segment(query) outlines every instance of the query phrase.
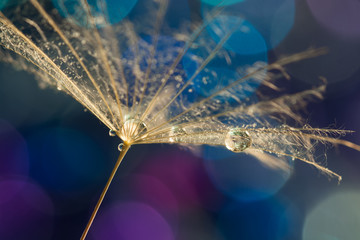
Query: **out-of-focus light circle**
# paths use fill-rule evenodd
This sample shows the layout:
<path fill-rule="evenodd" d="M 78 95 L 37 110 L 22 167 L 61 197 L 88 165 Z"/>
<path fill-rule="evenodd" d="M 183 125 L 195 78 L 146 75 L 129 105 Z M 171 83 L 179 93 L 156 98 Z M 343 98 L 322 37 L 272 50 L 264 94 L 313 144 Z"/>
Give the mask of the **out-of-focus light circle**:
<path fill-rule="evenodd" d="M 185 151 L 181 151 L 173 149 L 172 151 L 161 151 L 161 154 L 151 155 L 148 157 L 146 162 L 142 163 L 140 171 L 143 174 L 150 175 L 163 183 L 171 192 L 174 196 L 177 202 L 178 211 L 181 215 L 181 212 L 191 209 L 200 205 L 210 210 L 218 209 L 224 199 L 214 187 L 204 169 L 201 159 Z"/>
<path fill-rule="evenodd" d="M 225 68 L 218 68 L 214 67 L 209 69 L 209 72 L 204 73 L 201 75 L 201 79 L 196 79 L 194 82 L 194 88 L 196 91 L 204 96 L 209 96 L 213 94 L 226 87 L 232 83 L 244 77 L 238 73 Z M 250 78 L 248 80 L 244 80 L 244 82 L 237 85 L 232 88 L 233 92 L 237 99 L 242 99 L 246 98 L 254 94 L 257 88 L 260 84 L 260 81 L 255 81 Z M 220 97 L 216 97 L 217 100 Z M 228 100 L 229 96 L 228 99 L 222 99 L 224 100 Z"/>
<path fill-rule="evenodd" d="M 270 32 L 264 35 L 264 37 L 268 43 L 269 49 L 276 47 L 288 34 L 292 28 L 294 23 L 295 13 L 295 0 L 280 0 L 275 3 L 279 4 L 277 9 L 273 12 L 273 18 L 271 21 Z M 260 32 L 265 31 L 262 27 L 258 27 L 261 29 Z M 265 27 L 265 22 L 263 22 L 263 27 Z M 266 1 L 271 3 L 273 1 Z"/>
<path fill-rule="evenodd" d="M 248 154 L 242 153 L 234 153 L 226 149 L 204 146 L 204 163 L 210 177 L 216 187 L 225 194 L 237 200 L 247 202 L 266 198 L 276 193 L 287 181 L 291 175 L 292 165 L 290 161 L 288 170 L 271 168 L 264 165 L 256 158 Z M 281 159 L 277 159 L 280 161 L 285 161 Z"/>
<path fill-rule="evenodd" d="M 309 6 L 315 18 L 324 26 L 328 29 L 332 31 L 345 37 L 351 37 L 360 38 L 360 24 L 359 26 L 360 18 L 360 5 L 358 0 L 345 0 L 339 1 L 331 0 L 333 1 L 323 0 L 307 0 Z"/>
<path fill-rule="evenodd" d="M 186 1 L 170 0 L 168 8 L 164 19 L 169 27 L 176 29 L 181 29 L 181 27 L 184 22 L 185 21 L 189 21 L 190 19 L 190 12 L 189 3 L 191 2 Z M 145 11 L 147 11 L 146 8 Z"/>
<path fill-rule="evenodd" d="M 223 6 L 230 5 L 244 1 L 245 0 L 200 0 L 204 3 L 208 4 L 212 6 Z"/>
<path fill-rule="evenodd" d="M 5 176 L 20 175 L 25 176 L 28 174 L 29 166 L 28 151 L 26 142 L 23 138 L 19 132 L 8 123 L 0 119 L 0 160 L 1 158 L 0 165 L 0 178 Z"/>
<path fill-rule="evenodd" d="M 243 101 L 251 96 L 253 96 L 257 88 L 265 78 L 266 74 L 266 69 L 258 70 L 266 65 L 268 61 L 268 57 L 266 52 L 260 52 L 256 54 L 246 55 L 240 55 L 238 54 L 232 57 L 230 66 L 227 62 L 226 57 L 221 56 L 216 56 L 208 63 L 206 67 L 199 72 L 195 78 L 194 75 L 201 66 L 205 60 L 211 53 L 205 49 L 205 45 L 189 50 L 182 59 L 182 65 L 184 69 L 187 79 L 193 79 L 192 87 L 196 93 L 203 97 L 208 97 L 226 87 L 236 81 L 239 82 L 234 87 L 222 92 L 214 98 L 217 100 L 233 102 L 239 99 Z M 245 76 L 256 71 L 259 71 L 251 77 L 244 79 Z M 231 100 L 229 96 L 237 98 Z"/>
<path fill-rule="evenodd" d="M 176 213 L 180 215 L 185 211 L 196 208 L 200 205 L 204 208 L 214 210 L 219 209 L 223 201 L 225 201 L 225 197 L 216 190 L 208 176 L 202 162 L 202 159 L 191 154 L 186 151 L 174 148 L 172 151 L 161 151 L 161 154 L 147 156 L 147 161 L 142 163 L 140 171 L 142 175 L 151 176 L 154 180 L 148 182 L 158 185 L 151 189 L 151 187 L 145 188 L 149 185 L 145 183 L 141 188 L 141 182 L 135 184 L 136 182 L 130 184 L 137 194 L 143 188 L 142 194 L 152 191 L 144 197 L 145 201 L 160 210 L 165 207 L 169 209 L 172 216 Z M 159 200 L 164 200 L 163 206 L 158 208 Z M 166 193 L 165 188 L 171 192 Z M 160 195 L 156 197 L 158 190 Z M 156 183 L 155 179 L 160 182 Z"/>
<path fill-rule="evenodd" d="M 295 13 L 295 5 L 294 0 L 253 0 L 249 1 L 242 1 L 236 4 L 231 5 L 225 8 L 221 13 L 224 16 L 234 19 L 235 16 L 241 16 L 242 19 L 246 20 L 242 26 L 241 24 L 239 29 L 243 32 L 242 37 L 247 40 L 240 40 L 240 33 L 238 36 L 239 44 L 238 48 L 249 40 L 253 41 L 256 40 L 260 42 L 260 39 L 265 42 L 265 47 L 259 44 L 255 49 L 252 45 L 253 52 L 256 48 L 258 52 L 262 50 L 266 51 L 275 47 L 285 38 L 293 26 Z M 212 7 L 207 4 L 202 4 L 202 10 L 204 17 L 211 11 Z M 226 21 L 231 24 L 227 26 L 226 31 L 234 27 L 234 22 Z M 215 17 L 212 21 L 216 23 L 218 17 Z M 233 45 L 236 45 L 235 37 Z M 218 33 L 222 33 L 219 30 Z M 234 52 L 241 53 L 236 51 Z"/>
<path fill-rule="evenodd" d="M 319 203 L 308 215 L 305 222 L 303 232 L 303 240 L 316 240 L 320 239 L 329 240 L 347 240 L 360 239 L 360 192 L 356 191 L 349 191 L 347 192 L 340 192 L 333 195 Z"/>
<path fill-rule="evenodd" d="M 237 240 L 241 239 L 252 240 L 276 240 L 291 239 L 293 238 L 288 238 L 294 228 L 293 224 L 297 223 L 297 216 L 293 215 L 289 209 L 290 207 L 284 203 L 275 199 L 268 199 L 270 200 L 243 204 L 239 203 L 232 204 L 226 207 L 220 214 L 218 221 L 218 228 L 226 240 Z"/>
<path fill-rule="evenodd" d="M 48 196 L 39 186 L 19 179 L 0 180 L 0 233 L 1 239 L 49 239 L 51 238 L 53 223 L 53 218 L 54 210 L 52 202 Z M 8 193 L 15 189 L 17 190 L 15 194 L 12 194 L 10 199 Z"/>
<path fill-rule="evenodd" d="M 80 132 L 69 128 L 50 128 L 40 132 L 36 133 L 29 138 L 30 154 L 31 162 L 33 166 L 33 172 L 34 178 L 39 181 L 45 186 L 49 187 L 53 191 L 62 194 L 67 194 L 71 195 L 85 193 L 91 189 L 93 184 L 98 179 L 105 179 L 102 172 L 105 165 L 102 163 L 105 157 L 99 146 L 92 139 Z"/>
<path fill-rule="evenodd" d="M 239 17 L 233 16 L 221 15 L 216 17 L 207 28 L 211 36 L 216 42 L 220 42 L 222 38 L 226 36 L 226 34 L 231 33 L 231 35 L 228 39 L 224 45 L 225 48 L 239 54 L 246 55 L 256 54 L 267 51 L 267 47 L 264 39 L 254 26 L 249 22 Z M 235 26 L 238 26 L 235 31 L 233 31 Z"/>
<path fill-rule="evenodd" d="M 175 239 L 172 229 L 168 222 L 153 208 L 145 204 L 137 202 L 123 202 L 115 204 L 106 210 L 99 214 L 98 218 L 94 223 L 91 233 L 96 240 L 104 240 L 102 239 L 113 240 L 171 240 Z"/>
<path fill-rule="evenodd" d="M 199 200 L 196 188 L 195 187 L 195 180 L 197 172 L 197 165 L 199 164 L 199 160 L 192 155 L 183 151 L 174 153 L 168 152 L 164 152 L 160 155 L 154 156 L 149 157 L 147 163 L 142 164 L 141 172 L 150 175 L 157 178 L 169 188 L 177 199 L 179 208 L 193 206 L 199 204 Z"/>
<path fill-rule="evenodd" d="M 17 5 L 19 5 L 25 2 L 27 0 L 0 0 L 0 10 L 1 10 L 6 7 L 13 7 Z"/>
<path fill-rule="evenodd" d="M 4 8 L 6 5 L 8 1 L 9 0 L 0 0 L 0 10 Z"/>
<path fill-rule="evenodd" d="M 207 212 L 200 208 L 194 208 L 180 213 L 180 218 L 179 222 L 180 222 L 178 231 L 176 233 L 176 239 L 197 240 L 226 240 L 223 238 L 219 238 L 218 230 L 216 227 L 216 223 L 214 220 L 214 215 Z"/>
<path fill-rule="evenodd" d="M 134 193 L 141 201 L 149 204 L 156 207 L 156 209 L 160 210 L 166 214 L 173 215 L 171 216 L 176 216 L 178 212 L 178 205 L 177 200 L 167 185 L 154 176 L 141 174 L 141 175 L 138 174 L 133 176 L 130 182 L 130 187 L 134 192 Z"/>
<path fill-rule="evenodd" d="M 137 2 L 137 0 L 122 1 L 114 0 L 106 0 L 102 1 L 92 0 L 87 0 L 88 3 L 91 10 L 91 14 L 94 19 L 96 26 L 99 27 L 105 26 L 108 24 L 115 24 L 121 21 L 125 17 L 126 17 L 133 8 Z M 56 8 L 63 17 L 69 18 L 77 24 L 84 27 L 91 27 L 91 16 L 88 15 L 86 6 L 83 6 L 82 0 L 51 0 Z"/>
<path fill-rule="evenodd" d="M 226 87 L 236 81 L 238 81 L 243 78 L 242 82 L 236 85 L 227 91 L 225 91 L 214 97 L 214 99 L 223 100 L 230 102 L 232 101 L 230 96 L 236 96 L 236 99 L 244 100 L 254 95 L 257 88 L 261 83 L 265 76 L 266 70 L 262 70 L 257 74 L 252 77 L 246 79 L 243 77 L 261 67 L 255 67 L 254 64 L 265 65 L 267 61 L 266 53 L 265 56 L 253 56 L 248 58 L 248 61 L 239 61 L 244 68 L 248 68 L 241 73 L 232 70 L 224 67 L 220 67 L 210 66 L 203 71 L 193 80 L 193 84 L 192 86 L 195 91 L 202 96 L 208 97 Z M 191 60 L 193 54 L 187 54 L 183 59 L 183 63 L 184 69 L 188 78 L 191 78 L 199 66 L 196 62 Z M 233 94 L 225 94 L 230 91 Z M 253 61 L 258 59 L 257 63 Z"/>

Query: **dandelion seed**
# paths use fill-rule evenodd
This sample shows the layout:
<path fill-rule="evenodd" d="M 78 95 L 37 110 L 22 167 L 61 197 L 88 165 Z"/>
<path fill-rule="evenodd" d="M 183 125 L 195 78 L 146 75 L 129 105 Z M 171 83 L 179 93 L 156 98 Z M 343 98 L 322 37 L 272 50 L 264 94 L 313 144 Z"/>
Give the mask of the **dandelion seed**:
<path fill-rule="evenodd" d="M 168 4 L 166 0 L 147 1 L 147 12 L 138 19 L 129 20 L 125 18 L 117 24 L 111 25 L 103 8 L 96 8 L 96 16 L 86 0 L 80 0 L 77 9 L 83 15 L 70 14 L 67 20 L 63 18 L 67 6 L 61 3 L 62 14 L 52 10 L 51 4 L 40 4 L 38 0 L 29 0 L 6 14 L 0 12 L 0 44 L 5 48 L 17 54 L 1 51 L 1 59 L 34 74 L 38 77 L 41 86 L 49 85 L 61 90 L 72 96 L 109 128 L 109 136 L 119 136 L 122 142 L 118 147 L 120 155 L 86 227 L 81 239 L 85 238 L 115 174 L 122 160 L 132 145 L 159 143 L 174 143 L 186 146 L 205 144 L 224 147 L 234 152 L 242 152 L 252 155 L 268 166 L 274 168 L 287 168 L 281 160 L 277 161 L 273 154 L 303 161 L 317 168 L 323 173 L 337 177 L 340 181 L 340 176 L 315 162 L 313 152 L 317 143 L 339 144 L 360 150 L 360 146 L 337 138 L 349 132 L 344 130 L 311 128 L 303 123 L 302 119 L 297 112 L 304 107 L 309 100 L 320 99 L 325 88 L 323 85 L 301 92 L 281 96 L 275 81 L 279 74 L 288 78 L 283 67 L 288 64 L 324 53 L 323 49 L 311 49 L 279 60 L 269 65 L 256 59 L 247 66 L 238 66 L 236 59 L 224 46 L 234 31 L 244 29 L 242 18 L 234 18 L 232 25 L 221 29 L 228 31 L 213 42 L 205 28 L 215 22 L 218 29 L 223 21 L 218 21 L 225 4 L 220 4 L 211 11 L 201 24 L 191 24 L 180 30 L 165 25 L 164 18 Z M 230 79 L 219 80 L 220 72 L 223 67 L 235 72 Z M 285 120 L 293 121 L 295 127 L 284 125 Z M 209 89 L 199 92 L 199 85 Z M 107 2 L 99 0 L 102 7 Z M 269 92 L 277 92 L 274 98 Z M 192 71 L 183 68 L 194 67 Z M 88 22 L 79 24 L 79 20 Z"/>

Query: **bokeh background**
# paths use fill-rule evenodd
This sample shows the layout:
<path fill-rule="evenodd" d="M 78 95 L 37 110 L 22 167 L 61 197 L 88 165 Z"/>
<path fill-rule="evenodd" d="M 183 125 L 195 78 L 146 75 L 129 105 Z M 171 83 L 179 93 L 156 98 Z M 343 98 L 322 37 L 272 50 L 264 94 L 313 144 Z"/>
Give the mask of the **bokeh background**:
<path fill-rule="evenodd" d="M 316 154 L 321 155 L 326 151 L 328 168 L 341 175 L 343 179 L 340 184 L 334 179 L 329 179 L 307 164 L 295 160 L 290 172 L 286 173 L 267 168 L 245 154 L 228 155 L 224 149 L 204 147 L 196 154 L 176 145 L 154 145 L 134 146 L 128 153 L 113 182 L 88 237 L 95 240 L 111 239 L 132 240 L 237 240 L 241 239 L 248 240 L 349 240 L 360 239 L 360 153 L 342 146 L 335 148 L 320 148 Z M 5 240 L 79 239 L 118 155 L 117 146 L 121 140 L 109 136 L 107 128 L 72 98 L 54 89 L 40 89 L 33 76 L 25 72 L 17 71 L 11 66 L 0 63 L 0 239 Z M 328 54 L 296 63 L 285 67 L 292 79 L 283 86 L 290 92 L 298 91 L 319 85 L 319 76 L 326 77 L 328 85 L 324 100 L 310 103 L 304 116 L 312 127 L 333 127 L 356 131 L 343 137 L 360 145 L 360 3 L 356 0 L 228 0 L 229 10 L 225 11 L 227 17 L 221 20 L 230 22 L 239 11 L 246 20 L 241 31 L 237 31 L 225 47 L 236 54 L 247 56 L 257 55 L 270 62 L 281 56 L 302 51 L 310 47 L 327 47 Z M 219 1 L 212 0 L 171 0 L 166 22 L 185 17 L 194 22 Z M 122 6 L 117 0 L 107 0 L 114 9 L 123 8 L 122 17 L 133 12 L 141 1 Z M 5 9 L 17 5 L 16 1 L 1 1 L 0 7 Z"/>

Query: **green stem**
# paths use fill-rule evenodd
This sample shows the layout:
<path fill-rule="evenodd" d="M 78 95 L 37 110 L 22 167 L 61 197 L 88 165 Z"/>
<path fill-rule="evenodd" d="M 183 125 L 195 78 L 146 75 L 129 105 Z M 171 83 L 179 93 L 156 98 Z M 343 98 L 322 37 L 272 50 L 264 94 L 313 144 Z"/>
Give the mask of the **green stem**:
<path fill-rule="evenodd" d="M 117 161 L 114 167 L 106 184 L 102 192 L 94 209 L 91 216 L 83 233 L 80 239 L 81 240 L 85 240 L 85 239 L 92 224 L 96 215 L 103 200 L 114 177 L 116 173 L 118 168 L 131 145 L 129 144 L 124 143 L 123 147 L 121 151 Z"/>

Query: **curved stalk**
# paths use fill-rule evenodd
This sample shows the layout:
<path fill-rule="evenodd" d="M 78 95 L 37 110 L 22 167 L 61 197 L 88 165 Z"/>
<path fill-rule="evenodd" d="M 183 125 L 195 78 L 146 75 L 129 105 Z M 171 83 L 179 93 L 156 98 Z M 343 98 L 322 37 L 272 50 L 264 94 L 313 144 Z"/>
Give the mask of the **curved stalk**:
<path fill-rule="evenodd" d="M 85 229 L 80 239 L 81 240 L 85 240 L 85 239 L 92 224 L 96 215 L 103 200 L 114 177 L 117 171 L 117 170 L 121 163 L 124 157 L 129 149 L 131 145 L 131 144 L 124 143 L 123 147 L 121 151 L 117 161 L 114 167 L 106 184 L 102 192 L 94 209 L 89 220 Z"/>

